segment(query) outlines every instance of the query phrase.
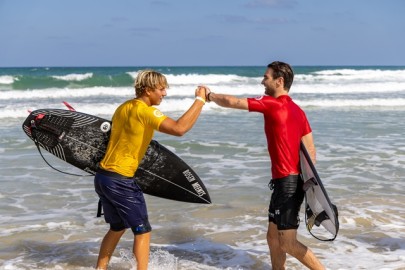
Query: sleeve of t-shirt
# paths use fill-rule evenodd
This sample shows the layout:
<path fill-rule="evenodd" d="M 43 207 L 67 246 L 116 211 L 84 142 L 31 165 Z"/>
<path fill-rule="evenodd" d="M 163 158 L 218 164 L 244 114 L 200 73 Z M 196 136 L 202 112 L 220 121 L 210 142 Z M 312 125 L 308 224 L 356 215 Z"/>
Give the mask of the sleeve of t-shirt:
<path fill-rule="evenodd" d="M 247 98 L 248 104 L 248 110 L 251 112 L 263 112 L 265 109 L 265 107 L 262 101 L 263 97 L 264 96 L 259 96 L 261 97 L 251 98 Z"/>
<path fill-rule="evenodd" d="M 167 117 L 167 116 L 163 114 L 160 110 L 154 107 L 147 107 L 144 112 L 143 117 L 144 118 L 143 120 L 145 124 L 153 128 L 154 130 L 158 130 L 160 125 Z"/>
<path fill-rule="evenodd" d="M 304 136 L 312 132 L 312 130 L 308 120 L 304 111 L 302 111 L 302 114 L 304 119 L 303 132 L 303 136 Z"/>

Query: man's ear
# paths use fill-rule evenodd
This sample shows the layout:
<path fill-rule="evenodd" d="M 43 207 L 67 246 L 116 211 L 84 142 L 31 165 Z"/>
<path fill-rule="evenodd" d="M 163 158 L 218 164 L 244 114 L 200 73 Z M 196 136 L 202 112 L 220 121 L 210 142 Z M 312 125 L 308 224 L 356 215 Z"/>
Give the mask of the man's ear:
<path fill-rule="evenodd" d="M 145 89 L 145 94 L 148 96 L 151 94 L 152 90 L 151 88 L 147 87 Z"/>
<path fill-rule="evenodd" d="M 281 86 L 284 88 L 284 78 L 282 77 L 280 77 L 276 79 L 276 83 L 278 87 Z"/>

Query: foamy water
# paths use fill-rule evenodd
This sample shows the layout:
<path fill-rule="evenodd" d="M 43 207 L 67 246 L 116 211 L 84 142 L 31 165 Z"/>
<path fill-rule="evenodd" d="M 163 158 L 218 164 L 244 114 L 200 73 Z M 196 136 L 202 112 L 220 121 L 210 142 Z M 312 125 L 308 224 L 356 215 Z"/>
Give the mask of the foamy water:
<path fill-rule="evenodd" d="M 329 269 L 405 269 L 405 216 L 403 192 L 405 188 L 405 141 L 403 137 L 405 112 L 403 70 L 382 71 L 378 69 L 362 71 L 343 69 L 298 75 L 290 94 L 305 110 L 313 128 L 318 154 L 317 168 L 333 202 L 339 209 L 340 232 L 334 242 L 321 242 L 311 237 L 302 222 L 299 230 L 300 239 L 315 252 Z M 146 196 L 152 229 L 150 270 L 199 269 L 203 270 L 244 269 L 271 269 L 266 241 L 267 211 L 270 194 L 267 184 L 271 177 L 261 115 L 221 108 L 213 104 L 207 104 L 194 129 L 182 138 L 156 133 L 156 139 L 184 159 L 201 177 L 209 190 L 213 204 L 209 205 L 188 204 Z M 132 87 L 93 86 L 78 88 L 9 89 L 11 83 L 0 90 L 0 160 L 1 185 L 0 190 L 0 269 L 93 269 L 101 240 L 108 228 L 103 219 L 95 218 L 98 200 L 93 187 L 92 177 L 76 177 L 61 174 L 49 168 L 40 157 L 35 146 L 22 131 L 21 126 L 28 109 L 45 108 L 63 108 L 61 101 L 66 100 L 79 111 L 109 118 L 118 104 L 133 94 Z M 260 76 L 250 77 L 239 74 L 211 75 L 197 74 L 170 74 L 168 96 L 158 108 L 172 117 L 178 117 L 193 101 L 194 81 L 211 81 L 213 90 L 244 95 L 261 95 Z M 120 242 L 111 262 L 111 269 L 134 269 L 135 264 L 131 254 L 133 236 L 128 231 Z M 49 163 L 65 171 L 81 173 L 75 169 L 45 153 Z M 288 257 L 287 269 L 303 269 L 295 259 Z M 73 70 L 68 74 L 57 75 L 86 74 L 91 71 L 78 72 Z M 83 83 L 98 76 L 94 71 L 92 78 L 74 82 Z M 381 88 L 377 92 L 374 83 Z M 11 75 L 17 82 L 18 76 Z"/>

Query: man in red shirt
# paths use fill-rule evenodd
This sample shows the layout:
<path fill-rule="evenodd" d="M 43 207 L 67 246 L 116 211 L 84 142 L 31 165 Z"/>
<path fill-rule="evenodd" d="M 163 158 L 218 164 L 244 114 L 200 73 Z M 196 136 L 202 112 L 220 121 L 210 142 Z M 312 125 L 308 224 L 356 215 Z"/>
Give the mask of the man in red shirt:
<path fill-rule="evenodd" d="M 300 176 L 299 155 L 300 144 L 302 140 L 315 163 L 315 148 L 311 128 L 303 110 L 293 102 L 288 94 L 293 81 L 294 73 L 288 64 L 276 61 L 268 65 L 262 83 L 265 88 L 265 95 L 257 98 L 240 98 L 233 96 L 213 93 L 206 87 L 208 93 L 206 99 L 224 107 L 247 110 L 251 112 L 261 112 L 264 116 L 264 127 L 268 145 L 268 149 L 271 161 L 272 180 L 269 186 L 273 189 L 269 209 L 269 222 L 267 236 L 273 270 L 285 269 L 286 254 L 290 254 L 310 269 L 325 269 L 321 263 L 310 249 L 297 240 L 297 231 L 299 224 L 299 212 L 304 196 L 304 192 L 302 188 L 303 182 Z"/>

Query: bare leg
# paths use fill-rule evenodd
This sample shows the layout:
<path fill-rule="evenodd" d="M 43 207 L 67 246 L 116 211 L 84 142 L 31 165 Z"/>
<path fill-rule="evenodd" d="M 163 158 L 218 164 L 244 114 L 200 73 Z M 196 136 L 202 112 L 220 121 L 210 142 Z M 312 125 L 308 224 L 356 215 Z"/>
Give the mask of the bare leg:
<path fill-rule="evenodd" d="M 96 269 L 107 269 L 108 264 L 117 244 L 124 233 L 125 229 L 121 231 L 115 231 L 109 230 L 105 236 L 104 236 L 100 249 Z"/>
<path fill-rule="evenodd" d="M 150 242 L 150 238 L 151 234 L 150 232 L 134 236 L 134 240 L 133 251 L 135 257 L 137 261 L 137 270 L 147 270 L 149 260 Z"/>
<path fill-rule="evenodd" d="M 267 236 L 267 240 L 270 252 L 271 261 L 272 267 L 273 270 L 284 270 L 285 268 L 286 256 L 286 252 L 284 252 L 281 248 L 278 237 L 278 232 L 277 227 L 274 223 L 270 222 L 268 226 Z"/>
<path fill-rule="evenodd" d="M 290 230 L 286 230 L 278 231 L 278 237 L 281 249 L 283 250 L 297 259 L 303 264 L 310 269 L 315 270 L 324 270 L 325 268 L 310 249 L 297 240 L 297 230 L 292 229 Z"/>

